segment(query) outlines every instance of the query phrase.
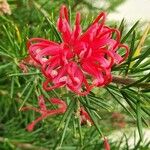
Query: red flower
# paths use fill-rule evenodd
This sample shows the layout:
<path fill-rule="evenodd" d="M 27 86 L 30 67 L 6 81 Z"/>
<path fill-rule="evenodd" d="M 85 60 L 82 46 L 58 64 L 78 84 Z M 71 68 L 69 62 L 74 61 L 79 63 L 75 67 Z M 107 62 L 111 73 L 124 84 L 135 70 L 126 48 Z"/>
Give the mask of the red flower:
<path fill-rule="evenodd" d="M 91 118 L 88 113 L 87 113 L 83 107 L 82 108 L 81 106 L 80 111 L 81 125 L 87 124 L 88 123 L 93 124 L 93 122 Z"/>
<path fill-rule="evenodd" d="M 67 8 L 63 5 L 60 10 L 60 15 L 57 22 L 57 27 L 62 36 L 63 42 L 59 43 L 44 39 L 40 38 L 33 38 L 28 41 L 27 45 L 29 52 L 30 56 L 40 65 L 42 72 L 47 80 L 43 84 L 43 88 L 47 91 L 57 88 L 65 86 L 72 91 L 80 95 L 84 95 L 88 94 L 93 87 L 98 86 L 104 86 L 110 83 L 112 79 L 111 73 L 111 69 L 114 64 L 119 64 L 127 58 L 129 52 L 128 47 L 120 43 L 120 32 L 116 29 L 111 28 L 105 25 L 106 16 L 104 12 L 100 13 L 88 29 L 83 33 L 80 24 L 80 13 L 77 13 L 76 16 L 74 28 L 71 28 L 69 21 L 68 12 Z M 121 56 L 118 52 L 121 48 L 125 48 L 125 54 Z M 113 32 L 116 38 L 113 40 Z"/>
<path fill-rule="evenodd" d="M 25 73 L 29 72 L 28 71 L 28 64 L 30 66 L 39 67 L 39 65 L 35 62 L 31 56 L 26 57 L 25 59 L 21 60 L 19 64 L 19 68 Z"/>
<path fill-rule="evenodd" d="M 104 137 L 104 146 L 105 150 L 110 150 L 110 146 L 106 137 Z"/>
<path fill-rule="evenodd" d="M 65 102 L 61 100 L 56 98 L 53 98 L 49 101 L 53 104 L 57 104 L 58 106 L 58 108 L 53 110 L 49 110 L 47 109 L 45 103 L 44 98 L 42 95 L 38 97 L 38 98 L 40 109 L 38 109 L 34 107 L 24 107 L 20 110 L 24 111 L 29 110 L 34 110 L 34 111 L 39 113 L 42 115 L 28 125 L 27 128 L 28 131 L 33 131 L 35 125 L 40 121 L 48 117 L 49 116 L 58 114 L 62 114 L 66 111 L 67 107 L 66 103 Z"/>

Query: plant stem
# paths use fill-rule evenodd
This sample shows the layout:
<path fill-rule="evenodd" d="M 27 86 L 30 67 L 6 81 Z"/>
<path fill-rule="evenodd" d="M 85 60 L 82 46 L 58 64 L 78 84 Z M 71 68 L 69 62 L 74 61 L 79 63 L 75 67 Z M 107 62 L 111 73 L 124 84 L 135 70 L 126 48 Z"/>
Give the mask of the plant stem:
<path fill-rule="evenodd" d="M 129 85 L 136 82 L 137 81 L 131 78 L 124 78 L 120 76 L 113 76 L 112 81 L 114 83 L 126 85 Z M 137 87 L 138 87 L 146 89 L 146 88 L 150 88 L 150 84 L 148 83 L 138 83 L 132 86 Z"/>

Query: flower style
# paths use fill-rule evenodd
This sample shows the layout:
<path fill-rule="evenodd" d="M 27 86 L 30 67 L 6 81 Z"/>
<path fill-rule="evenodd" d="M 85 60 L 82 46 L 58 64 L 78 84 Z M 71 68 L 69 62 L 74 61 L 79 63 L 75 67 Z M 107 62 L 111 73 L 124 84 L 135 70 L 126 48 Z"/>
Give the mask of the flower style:
<path fill-rule="evenodd" d="M 63 5 L 60 10 L 60 14 L 57 22 L 57 26 L 58 30 L 61 34 L 63 42 L 59 43 L 45 39 L 39 38 L 33 38 L 28 41 L 27 46 L 30 55 L 34 60 L 35 62 L 39 64 L 44 75 L 46 79 L 43 84 L 43 88 L 47 91 L 57 88 L 65 86 L 70 90 L 80 95 L 86 95 L 95 87 L 102 87 L 110 83 L 112 79 L 111 70 L 113 65 L 122 63 L 128 57 L 129 51 L 128 47 L 125 45 L 120 43 L 120 33 L 117 29 L 111 28 L 105 25 L 106 15 L 104 12 L 100 13 L 97 17 L 84 33 L 80 25 L 80 13 L 77 13 L 76 16 L 74 28 L 72 28 L 69 22 L 68 9 Z"/>
<path fill-rule="evenodd" d="M 49 99 L 50 103 L 55 104 L 59 105 L 58 106 L 58 108 L 53 110 L 49 110 L 47 109 L 45 104 L 44 97 L 42 95 L 38 97 L 38 101 L 39 103 L 40 109 L 38 109 L 34 107 L 24 107 L 20 110 L 24 111 L 28 110 L 32 110 L 41 114 L 41 116 L 32 122 L 27 126 L 27 130 L 31 132 L 31 130 L 32 132 L 34 128 L 37 123 L 42 120 L 48 117 L 49 116 L 55 115 L 57 114 L 61 114 L 65 113 L 65 112 L 67 108 L 67 106 L 65 102 L 61 100 L 56 98 L 52 98 L 50 101 Z"/>

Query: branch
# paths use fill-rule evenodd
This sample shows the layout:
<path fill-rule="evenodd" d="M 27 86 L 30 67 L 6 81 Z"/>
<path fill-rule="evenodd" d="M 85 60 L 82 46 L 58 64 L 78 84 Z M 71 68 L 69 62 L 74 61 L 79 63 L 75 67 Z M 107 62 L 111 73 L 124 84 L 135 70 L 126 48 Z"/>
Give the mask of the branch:
<path fill-rule="evenodd" d="M 128 86 L 129 85 L 138 82 L 136 80 L 129 78 L 125 78 L 118 76 L 113 76 L 112 82 L 114 83 L 126 85 Z M 148 83 L 138 83 L 134 85 L 133 86 L 133 87 L 137 87 L 144 88 L 145 89 L 150 88 L 150 84 Z"/>

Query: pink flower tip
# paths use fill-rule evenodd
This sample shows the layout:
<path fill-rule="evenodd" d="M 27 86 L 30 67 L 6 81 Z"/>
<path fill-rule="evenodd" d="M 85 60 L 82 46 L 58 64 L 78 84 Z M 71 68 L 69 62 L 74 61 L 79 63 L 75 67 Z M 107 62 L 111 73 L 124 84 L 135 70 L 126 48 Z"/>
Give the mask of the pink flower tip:
<path fill-rule="evenodd" d="M 104 146 L 105 150 L 110 150 L 110 146 L 108 142 L 108 140 L 105 136 L 104 138 Z"/>
<path fill-rule="evenodd" d="M 26 128 L 28 130 L 26 131 L 32 132 L 34 128 L 35 124 L 33 123 L 29 123 L 31 124 L 28 124 Z"/>

